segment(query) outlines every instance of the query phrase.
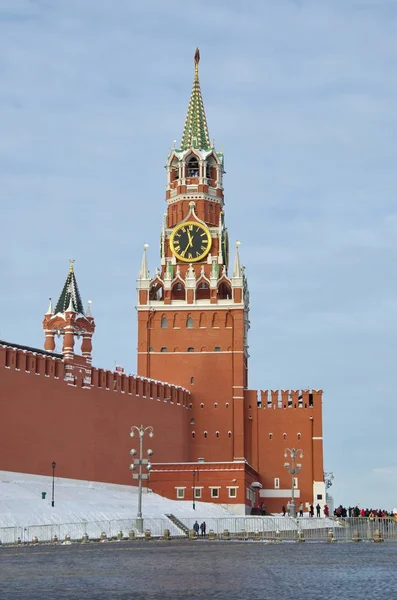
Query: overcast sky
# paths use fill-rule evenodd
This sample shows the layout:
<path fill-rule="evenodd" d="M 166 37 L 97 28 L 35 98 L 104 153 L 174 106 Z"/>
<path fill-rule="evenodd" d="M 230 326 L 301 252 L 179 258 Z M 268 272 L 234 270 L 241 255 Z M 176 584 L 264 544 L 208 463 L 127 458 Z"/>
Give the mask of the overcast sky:
<path fill-rule="evenodd" d="M 2 252 L 0 256 L 0 338 L 42 348 L 44 340 L 41 324 L 50 296 L 56 301 L 68 272 L 68 258 L 74 258 L 76 275 L 84 302 L 90 299 L 97 326 L 94 342 L 94 363 L 112 369 L 115 361 L 131 372 L 136 372 L 136 279 L 144 243 L 148 243 L 151 272 L 159 263 L 159 233 L 165 205 L 165 160 L 174 140 L 180 141 L 193 78 L 193 56 L 197 44 L 201 49 L 200 80 L 211 138 L 225 154 L 225 214 L 232 245 L 238 239 L 249 282 L 251 299 L 250 389 L 300 389 L 308 386 L 324 390 L 325 470 L 335 472 L 333 491 L 336 503 L 397 508 L 396 389 L 396 224 L 397 3 L 393 0 L 240 0 L 205 0 L 183 3 L 173 0 L 0 0 L 0 183 Z"/>

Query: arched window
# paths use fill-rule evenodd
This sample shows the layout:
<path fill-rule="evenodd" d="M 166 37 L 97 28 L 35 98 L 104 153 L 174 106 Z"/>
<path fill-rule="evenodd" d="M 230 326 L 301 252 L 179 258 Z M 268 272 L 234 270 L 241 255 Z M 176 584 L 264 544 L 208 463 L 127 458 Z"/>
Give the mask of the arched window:
<path fill-rule="evenodd" d="M 167 352 L 167 347 L 161 347 L 161 352 Z"/>
<path fill-rule="evenodd" d="M 161 319 L 161 328 L 167 328 L 168 324 L 167 319 L 164 315 Z"/>
<path fill-rule="evenodd" d="M 218 404 L 216 401 L 214 404 L 214 408 L 218 408 Z"/>
<path fill-rule="evenodd" d="M 187 352 L 194 352 L 194 348 L 192 347 L 188 347 L 187 350 Z"/>
<path fill-rule="evenodd" d="M 218 346 L 217 345 L 214 349 L 215 352 L 220 352 L 221 350 L 222 349 Z"/>
<path fill-rule="evenodd" d="M 232 432 L 230 431 L 228 431 L 228 437 L 231 438 L 232 434 Z"/>
<path fill-rule="evenodd" d="M 285 432 L 283 435 L 283 439 L 286 440 L 287 439 L 287 435 Z"/>
<path fill-rule="evenodd" d="M 193 430 L 192 435 L 193 440 L 195 437 L 195 433 Z"/>
<path fill-rule="evenodd" d="M 201 403 L 200 406 L 200 408 L 204 408 L 204 403 Z"/>
<path fill-rule="evenodd" d="M 229 408 L 229 404 L 228 401 L 225 405 L 226 408 Z"/>
<path fill-rule="evenodd" d="M 197 300 L 210 299 L 210 288 L 207 282 L 205 281 L 200 281 L 198 284 L 196 291 L 196 298 Z"/>
<path fill-rule="evenodd" d="M 180 317 L 178 313 L 177 312 L 174 316 L 173 321 L 173 328 L 180 328 Z"/>
<path fill-rule="evenodd" d="M 171 168 L 171 182 L 179 179 L 179 166 L 178 161 L 173 161 Z"/>
<path fill-rule="evenodd" d="M 194 322 L 192 317 L 190 315 L 187 319 L 187 320 L 186 324 L 187 328 L 193 328 L 194 326 Z"/>
<path fill-rule="evenodd" d="M 209 157 L 209 158 L 206 163 L 206 171 L 205 169 L 206 177 L 207 179 L 211 179 L 215 181 L 216 181 L 216 164 L 213 158 L 214 157 Z"/>
<path fill-rule="evenodd" d="M 151 352 L 153 352 L 153 347 L 149 347 L 148 351 Z"/>
<path fill-rule="evenodd" d="M 199 327 L 201 328 L 205 328 L 206 326 L 206 317 L 204 313 L 202 313 L 200 314 Z"/>
<path fill-rule="evenodd" d="M 218 430 L 217 432 L 216 430 L 216 437 L 219 438 L 219 434 L 220 435 Z"/>
<path fill-rule="evenodd" d="M 221 299 L 225 300 L 230 299 L 232 298 L 232 294 L 230 286 L 228 283 L 223 281 L 219 286 L 218 289 L 218 298 Z"/>
<path fill-rule="evenodd" d="M 272 440 L 273 438 L 273 434 L 271 433 L 269 433 L 269 440 Z"/>
<path fill-rule="evenodd" d="M 204 431 L 204 438 L 207 438 L 208 432 L 206 431 Z"/>
<path fill-rule="evenodd" d="M 300 440 L 301 438 L 301 433 L 298 433 L 297 435 L 297 439 Z"/>
<path fill-rule="evenodd" d="M 226 326 L 227 328 L 231 328 L 233 323 L 233 321 L 231 313 L 228 312 L 226 315 Z"/>
<path fill-rule="evenodd" d="M 212 327 L 220 328 L 219 327 L 219 318 L 217 313 L 214 313 L 212 320 Z"/>
<path fill-rule="evenodd" d="M 162 285 L 158 282 L 156 282 L 150 287 L 149 294 L 149 299 L 152 300 L 163 300 L 164 298 L 164 289 Z"/>
<path fill-rule="evenodd" d="M 172 286 L 171 295 L 172 300 L 184 300 L 185 298 L 185 290 L 183 285 L 182 282 L 177 282 Z"/>
<path fill-rule="evenodd" d="M 187 176 L 190 177 L 198 177 L 199 175 L 199 166 L 197 158 L 193 155 L 189 160 L 187 164 Z"/>
<path fill-rule="evenodd" d="M 194 377 L 191 377 L 190 379 L 190 383 L 193 384 L 194 384 Z"/>

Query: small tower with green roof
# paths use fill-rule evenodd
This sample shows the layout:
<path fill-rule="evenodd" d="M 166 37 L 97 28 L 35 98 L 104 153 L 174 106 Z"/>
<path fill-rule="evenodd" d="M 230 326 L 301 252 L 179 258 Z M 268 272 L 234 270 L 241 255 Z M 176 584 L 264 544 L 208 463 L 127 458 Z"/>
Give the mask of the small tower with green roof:
<path fill-rule="evenodd" d="M 57 302 L 54 309 L 50 298 L 48 310 L 44 317 L 43 326 L 45 333 L 45 342 L 44 347 L 46 351 L 55 352 L 55 336 L 63 337 L 62 352 L 66 360 L 73 360 L 75 356 L 75 338 L 82 338 L 81 353 L 87 363 L 91 364 L 92 342 L 92 336 L 95 330 L 95 323 L 90 310 L 91 301 L 88 302 L 86 309 L 84 309 L 75 274 L 74 269 L 74 260 L 70 260 L 70 265 L 67 277 Z"/>

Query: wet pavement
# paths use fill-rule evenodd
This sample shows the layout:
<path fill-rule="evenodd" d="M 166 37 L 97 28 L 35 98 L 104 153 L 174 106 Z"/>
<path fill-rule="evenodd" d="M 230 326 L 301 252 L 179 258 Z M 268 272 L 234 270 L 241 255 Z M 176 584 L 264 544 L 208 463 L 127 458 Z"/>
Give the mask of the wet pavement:
<path fill-rule="evenodd" d="M 96 600 L 187 599 L 191 598 L 241 600 L 318 600 L 322 598 L 329 600 L 353 600 L 374 597 L 378 600 L 397 598 L 397 543 L 302 543 L 221 542 L 177 540 L 165 541 L 146 541 L 75 544 L 68 546 L 52 545 L 0 548 L 0 600 L 46 600 Z"/>

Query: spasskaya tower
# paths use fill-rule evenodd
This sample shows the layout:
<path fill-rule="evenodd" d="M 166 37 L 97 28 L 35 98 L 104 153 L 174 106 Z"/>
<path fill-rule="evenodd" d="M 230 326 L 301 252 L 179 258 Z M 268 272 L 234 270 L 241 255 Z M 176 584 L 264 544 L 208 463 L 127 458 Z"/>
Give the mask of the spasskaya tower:
<path fill-rule="evenodd" d="M 137 281 L 138 297 L 138 375 L 182 386 L 192 392 L 190 444 L 189 460 L 222 461 L 242 460 L 244 456 L 244 391 L 247 386 L 247 343 L 249 296 L 237 242 L 232 269 L 229 273 L 229 249 L 227 229 L 225 225 L 223 184 L 224 168 L 224 154 L 217 151 L 210 139 L 199 81 L 199 64 L 200 56 L 198 48 L 194 58 L 194 80 L 180 146 L 172 149 L 167 159 L 166 212 L 161 233 L 160 266 L 152 277 L 149 273 L 145 247 Z"/>

